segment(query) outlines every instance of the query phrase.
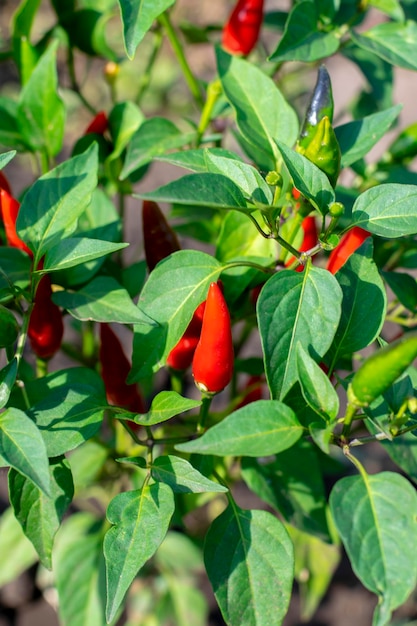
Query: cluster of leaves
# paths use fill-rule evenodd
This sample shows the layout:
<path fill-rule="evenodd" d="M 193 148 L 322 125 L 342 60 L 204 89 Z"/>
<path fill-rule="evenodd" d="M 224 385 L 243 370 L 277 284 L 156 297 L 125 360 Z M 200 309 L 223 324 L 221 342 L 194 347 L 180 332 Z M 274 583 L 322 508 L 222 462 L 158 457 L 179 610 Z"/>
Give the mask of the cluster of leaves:
<path fill-rule="evenodd" d="M 208 603 L 193 581 L 204 566 L 225 622 L 232 626 L 281 624 L 288 610 L 294 577 L 300 585 L 304 620 L 314 614 L 340 560 L 342 541 L 358 579 L 377 596 L 374 626 L 389 625 L 393 611 L 405 602 L 417 583 L 417 496 L 413 483 L 417 481 L 415 397 L 417 370 L 411 364 L 395 382 L 368 405 L 343 414 L 348 384 L 365 347 L 385 344 L 389 325 L 405 336 L 417 323 L 417 285 L 410 271 L 417 267 L 417 180 L 411 166 L 417 153 L 417 122 L 397 135 L 384 155 L 375 162 L 366 161 L 370 151 L 394 124 L 402 107 L 393 103 L 393 65 L 416 71 L 417 2 L 299 1 L 287 12 L 266 12 L 260 42 L 247 60 L 230 54 L 217 44 L 222 26 L 175 23 L 178 0 L 52 0 L 53 26 L 36 41 L 32 30 L 41 7 L 40 0 L 22 0 L 13 15 L 10 43 L 0 58 L 14 62 L 19 74 L 19 91 L 0 97 L 0 168 L 14 159 L 22 169 L 26 153 L 35 157 L 40 176 L 23 191 L 15 230 L 32 254 L 5 244 L 0 249 L 0 335 L 3 363 L 0 373 L 0 456 L 8 472 L 10 506 L 0 519 L 1 585 L 38 560 L 52 572 L 58 595 L 60 620 L 67 626 L 115 623 L 126 607 L 126 624 L 206 624 Z M 367 85 L 352 107 L 354 120 L 333 128 L 341 156 L 338 184 L 295 147 L 300 134 L 300 114 L 282 88 L 290 79 L 303 85 L 305 74 L 317 72 L 313 63 L 337 53 L 346 56 L 363 74 Z M 191 386 L 189 372 L 170 372 L 165 363 L 213 281 L 220 279 L 233 319 L 236 357 L 234 378 L 215 411 Z M 128 265 L 122 252 L 127 245 L 124 200 L 131 196 L 171 204 L 176 231 L 187 238 L 188 248 L 168 255 L 149 273 L 142 252 Z M 71 96 L 90 112 L 95 110 L 77 81 L 76 70 L 86 59 L 102 60 L 111 101 L 102 132 L 80 133 L 70 158 L 63 157 L 68 101 L 58 86 L 57 55 L 65 52 Z M 141 414 L 110 403 L 100 372 L 98 330 L 100 324 L 122 324 L 133 350 L 128 385 L 140 385 L 149 403 Z M 189 119 L 179 122 L 144 111 L 139 102 L 149 88 L 164 38 L 168 38 L 192 101 Z M 35 359 L 26 338 L 37 285 L 45 273 L 54 285 L 52 300 L 64 314 L 66 327 L 61 356 L 73 361 Z M 340 236 L 357 226 L 372 234 L 335 275 L 325 268 L 328 252 L 339 244 Z M 122 98 L 118 72 L 133 62 L 138 47 L 153 41 L 136 100 Z M 356 446 L 378 441 L 403 473 L 381 471 L 370 476 L 354 454 Z M 153 190 L 134 195 L 134 183 L 146 180 L 154 160 L 192 172 Z M 216 50 L 212 79 L 207 85 L 193 74 L 186 58 L 189 50 L 205 45 Z M 313 214 L 319 227 L 317 245 L 300 254 L 302 217 Z M 252 511 L 240 507 L 233 497 L 234 485 L 243 482 L 265 505 Z M 244 376 L 264 381 L 264 398 L 245 405 Z M 385 18 L 382 24 L 365 29 L 371 6 Z M 206 514 L 198 529 L 190 523 L 188 514 L 200 509 Z M 340 474 L 329 495 L 325 487 L 328 474 Z M 261 350 L 251 353 L 251 338 L 260 336 Z M 267 55 L 265 42 L 273 39 L 276 48 Z M 302 194 L 294 200 L 293 186 Z"/>

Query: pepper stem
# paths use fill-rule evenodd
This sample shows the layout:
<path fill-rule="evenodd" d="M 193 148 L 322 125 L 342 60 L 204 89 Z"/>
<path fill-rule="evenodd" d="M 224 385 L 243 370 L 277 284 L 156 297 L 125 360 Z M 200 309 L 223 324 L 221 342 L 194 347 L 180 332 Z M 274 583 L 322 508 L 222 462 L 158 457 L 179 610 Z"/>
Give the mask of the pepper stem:
<path fill-rule="evenodd" d="M 208 394 L 202 393 L 202 403 L 200 409 L 199 418 L 197 426 L 197 433 L 200 434 L 204 432 L 205 428 L 206 421 L 209 413 L 209 410 L 213 396 Z"/>

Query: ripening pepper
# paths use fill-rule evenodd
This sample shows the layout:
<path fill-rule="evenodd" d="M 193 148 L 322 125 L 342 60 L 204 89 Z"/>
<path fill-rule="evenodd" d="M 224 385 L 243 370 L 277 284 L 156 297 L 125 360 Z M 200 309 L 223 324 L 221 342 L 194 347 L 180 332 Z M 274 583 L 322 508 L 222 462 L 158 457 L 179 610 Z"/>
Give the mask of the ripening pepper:
<path fill-rule="evenodd" d="M 319 68 L 316 84 L 312 93 L 303 124 L 299 140 L 299 146 L 306 147 L 315 133 L 315 128 L 326 115 L 331 123 L 333 119 L 334 104 L 330 77 L 325 66 L 321 65 Z"/>
<path fill-rule="evenodd" d="M 8 245 L 12 247 L 18 248 L 24 251 L 32 257 L 33 257 L 33 253 L 17 234 L 16 229 L 16 222 L 20 206 L 20 203 L 4 188 L 0 188 L 0 209 L 2 218 L 4 225 L 7 242 Z"/>
<path fill-rule="evenodd" d="M 200 338 L 194 354 L 192 365 L 192 372 L 196 385 L 203 393 L 212 394 L 220 392 L 228 385 L 232 378 L 234 362 L 234 355 L 230 316 L 227 305 L 220 286 L 214 282 L 210 284 L 206 301 Z"/>
<path fill-rule="evenodd" d="M 300 252 L 305 252 L 317 245 L 318 239 L 316 221 L 314 216 L 308 216 L 303 219 L 301 226 L 304 233 L 303 240 L 301 245 L 299 249 Z M 296 259 L 292 256 L 286 263 L 285 266 L 288 267 L 294 263 Z M 296 271 L 301 272 L 304 270 L 304 265 L 300 265 L 296 269 Z"/>
<path fill-rule="evenodd" d="M 369 357 L 364 362 L 354 375 L 348 387 L 347 395 L 350 404 L 357 408 L 367 406 L 388 389 L 403 373 L 412 363 L 417 357 L 417 336 L 405 336 L 380 349 Z"/>
<path fill-rule="evenodd" d="M 106 113 L 103 111 L 99 111 L 84 131 L 84 135 L 92 133 L 103 135 L 106 131 L 108 127 L 108 119 Z"/>
<path fill-rule="evenodd" d="M 120 406 L 134 413 L 143 413 L 145 412 L 143 399 L 136 384 L 127 384 L 126 380 L 131 368 L 130 363 L 124 352 L 121 342 L 108 323 L 100 323 L 100 339 L 99 358 L 101 369 L 101 376 L 105 385 L 107 399 L 110 404 Z"/>
<path fill-rule="evenodd" d="M 205 306 L 205 300 L 196 309 L 188 326 L 183 335 L 174 347 L 170 352 L 167 358 L 167 365 L 173 369 L 181 371 L 186 369 L 191 365 L 193 358 L 200 336 Z"/>
<path fill-rule="evenodd" d="M 341 162 L 341 153 L 338 141 L 328 116 L 324 116 L 313 129 L 310 140 L 306 146 L 298 145 L 298 151 L 325 173 L 333 187 L 335 186 L 340 172 Z"/>
<path fill-rule="evenodd" d="M 341 239 L 338 245 L 332 251 L 329 257 L 326 269 L 335 275 L 348 259 L 362 244 L 366 238 L 370 236 L 369 232 L 357 226 L 355 226 L 345 234 Z"/>
<path fill-rule="evenodd" d="M 158 262 L 173 253 L 181 249 L 177 236 L 168 223 L 158 204 L 152 201 L 144 200 L 142 210 L 143 236 L 146 260 L 149 271 L 152 271 Z"/>
<path fill-rule="evenodd" d="M 28 336 L 33 350 L 37 356 L 43 359 L 49 359 L 58 351 L 61 345 L 64 332 L 63 320 L 61 312 L 59 308 L 51 299 L 52 295 L 51 281 L 49 275 L 44 275 L 39 282 L 34 299 L 34 305 L 31 312 L 28 329 Z"/>
<path fill-rule="evenodd" d="M 263 18 L 263 0 L 238 0 L 223 29 L 222 40 L 223 47 L 231 54 L 235 54 L 248 55 L 255 46 L 258 40 Z"/>

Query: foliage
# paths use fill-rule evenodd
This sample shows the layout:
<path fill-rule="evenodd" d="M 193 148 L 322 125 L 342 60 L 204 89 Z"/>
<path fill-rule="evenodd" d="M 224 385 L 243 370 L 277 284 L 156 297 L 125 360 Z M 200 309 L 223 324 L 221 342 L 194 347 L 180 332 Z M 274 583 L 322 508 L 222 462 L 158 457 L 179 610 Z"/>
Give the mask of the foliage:
<path fill-rule="evenodd" d="M 62 625 L 119 623 L 206 625 L 209 604 L 196 582 L 205 570 L 225 623 L 230 626 L 281 625 L 289 608 L 294 580 L 299 583 L 302 620 L 310 619 L 323 599 L 344 547 L 358 580 L 375 595 L 374 626 L 390 625 L 393 612 L 407 600 L 417 584 L 417 452 L 417 383 L 415 327 L 417 323 L 417 179 L 413 168 L 417 150 L 417 121 L 402 130 L 397 126 L 402 104 L 392 101 L 397 67 L 417 72 L 417 2 L 298 1 L 283 13 L 277 6 L 264 13 L 259 39 L 244 58 L 221 46 L 225 13 L 217 23 L 183 19 L 183 0 L 21 0 L 14 12 L 0 59 L 15 71 L 16 81 L 0 94 L 1 241 L 0 262 L 0 460 L 7 473 L 10 505 L 0 518 L 1 586 L 38 561 L 51 572 Z M 230 313 L 234 347 L 232 382 L 217 395 L 194 388 L 190 366 L 201 329 L 211 328 L 219 355 L 223 352 L 214 309 L 204 324 L 204 303 L 212 283 Z M 344 112 L 350 121 L 334 123 L 331 78 L 322 63 L 332 56 L 348 59 L 363 76 L 366 86 Z M 368 473 L 375 445 L 399 470 Z M 176 371 L 166 361 L 186 335 L 186 370 Z M 54 343 L 41 354 L 30 339 L 36 303 L 41 341 Z M 142 199 L 152 214 L 152 231 L 139 234 Z M 259 499 L 253 510 L 234 500 L 239 486 Z M 212 68 L 193 70 L 193 55 L 211 53 Z M 318 232 L 303 246 L 303 220 L 313 217 Z M 391 142 L 383 154 L 371 159 L 370 150 L 391 131 Z M 214 355 L 203 355 L 197 347 L 200 364 L 216 368 Z M 160 186 L 153 184 L 155 167 L 164 174 Z M 327 261 L 337 247 L 337 272 Z M 168 203 L 167 220 L 155 204 Z M 48 286 L 41 302 L 43 276 Z M 368 27 L 369 16 L 381 23 Z"/>

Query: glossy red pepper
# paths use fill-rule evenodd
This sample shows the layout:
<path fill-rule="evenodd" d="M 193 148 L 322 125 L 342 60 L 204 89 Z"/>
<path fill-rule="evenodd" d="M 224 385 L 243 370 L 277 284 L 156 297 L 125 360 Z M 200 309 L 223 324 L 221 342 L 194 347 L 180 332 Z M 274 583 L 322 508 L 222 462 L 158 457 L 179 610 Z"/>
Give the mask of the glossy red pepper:
<path fill-rule="evenodd" d="M 318 240 L 316 221 L 314 216 L 308 216 L 302 221 L 301 227 L 304 232 L 303 240 L 301 245 L 299 249 L 300 252 L 305 252 L 311 249 L 317 244 Z M 286 263 L 285 266 L 288 267 L 296 260 L 295 257 L 291 257 Z M 296 267 L 296 271 L 301 272 L 304 270 L 304 265 L 300 265 Z"/>
<path fill-rule="evenodd" d="M 355 226 L 342 237 L 337 247 L 333 249 L 329 257 L 327 265 L 327 270 L 333 274 L 337 273 L 347 260 L 361 245 L 370 234 L 369 232 L 357 226 Z"/>
<path fill-rule="evenodd" d="M 176 234 L 168 223 L 158 204 L 152 201 L 144 200 L 142 211 L 143 235 L 146 261 L 150 272 L 153 270 L 157 263 L 174 252 L 180 250 L 181 248 Z"/>
<path fill-rule="evenodd" d="M 84 131 L 84 135 L 92 133 L 103 135 L 108 127 L 108 119 L 106 113 L 103 111 L 99 111 Z"/>
<path fill-rule="evenodd" d="M 126 380 L 131 368 L 130 363 L 124 352 L 122 345 L 117 335 L 107 323 L 100 323 L 100 339 L 99 358 L 101 369 L 101 376 L 105 385 L 107 399 L 110 404 L 120 406 L 132 412 L 139 413 L 144 413 L 145 411 L 143 399 L 136 384 L 127 384 Z"/>
<path fill-rule="evenodd" d="M 226 387 L 232 378 L 234 362 L 234 355 L 230 316 L 226 302 L 219 284 L 212 282 L 209 288 L 204 314 L 200 339 L 194 354 L 192 369 L 194 380 L 198 388 L 204 393 L 213 394 L 220 392 Z"/>
<path fill-rule="evenodd" d="M 237 54 L 248 55 L 257 43 L 263 19 L 263 0 L 238 0 L 238 1 L 227 22 L 223 30 L 222 44 L 225 49 L 232 54 Z"/>
<path fill-rule="evenodd" d="M 20 203 L 4 188 L 0 188 L 0 207 L 2 218 L 4 225 L 7 242 L 8 245 L 23 250 L 33 258 L 33 253 L 17 234 L 16 229 L 16 222 L 20 206 Z"/>
<path fill-rule="evenodd" d="M 10 185 L 6 177 L 0 169 L 0 189 L 4 189 L 8 194 L 12 195 L 12 193 Z"/>
<path fill-rule="evenodd" d="M 61 345 L 64 332 L 63 320 L 61 312 L 59 308 L 51 299 L 52 293 L 51 283 L 49 275 L 44 275 L 41 279 L 37 288 L 35 296 L 34 303 L 29 322 L 28 335 L 33 350 L 37 356 L 43 359 L 49 359 L 58 351 Z"/>

